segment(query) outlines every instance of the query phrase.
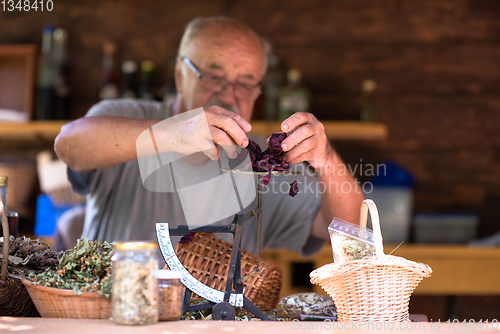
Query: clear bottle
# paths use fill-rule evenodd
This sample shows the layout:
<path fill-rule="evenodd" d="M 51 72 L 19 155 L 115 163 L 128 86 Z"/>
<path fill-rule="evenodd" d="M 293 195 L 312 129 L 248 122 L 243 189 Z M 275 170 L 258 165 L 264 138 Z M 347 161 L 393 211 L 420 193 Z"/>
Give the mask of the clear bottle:
<path fill-rule="evenodd" d="M 282 121 L 286 119 L 296 112 L 310 112 L 310 93 L 301 83 L 301 78 L 302 76 L 300 71 L 296 69 L 290 69 L 287 74 L 288 85 L 280 91 L 279 104 L 279 120 Z"/>
<path fill-rule="evenodd" d="M 19 217 L 17 212 L 9 210 L 7 204 L 7 196 L 8 176 L 0 176 L 0 198 L 2 201 L 5 208 L 9 225 L 9 231 L 10 235 L 12 235 L 17 238 L 18 237 L 18 233 Z M 0 228 L 0 237 L 3 237 L 3 229 Z"/>
<path fill-rule="evenodd" d="M 118 242 L 113 245 L 114 250 L 112 270 L 113 283 L 112 288 L 112 318 L 115 323 L 125 325 L 143 325 L 158 323 L 159 313 L 159 304 L 158 283 L 155 273 L 158 268 L 157 251 L 159 246 L 155 243 L 147 242 Z"/>
<path fill-rule="evenodd" d="M 172 270 L 158 270 L 155 275 L 158 279 L 159 291 L 160 311 L 159 320 L 164 321 L 172 321 L 179 320 L 183 313 L 183 298 L 184 288 L 180 280 L 183 276 L 181 272 Z"/>

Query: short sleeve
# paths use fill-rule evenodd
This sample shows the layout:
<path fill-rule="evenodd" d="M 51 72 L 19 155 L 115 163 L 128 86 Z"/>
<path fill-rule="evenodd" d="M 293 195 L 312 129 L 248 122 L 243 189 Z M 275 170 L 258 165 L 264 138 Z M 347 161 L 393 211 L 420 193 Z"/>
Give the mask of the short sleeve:
<path fill-rule="evenodd" d="M 147 119 L 164 118 L 168 117 L 170 108 L 165 104 L 153 101 L 146 101 L 130 99 L 117 99 L 115 100 L 104 100 L 99 102 L 91 107 L 85 116 L 86 117 L 103 116 L 113 116 L 140 119 Z M 68 168 L 67 171 L 69 181 L 74 192 L 82 195 L 90 194 L 92 182 L 96 175 L 96 171 L 86 173 L 77 172 Z"/>
<path fill-rule="evenodd" d="M 84 173 L 75 171 L 67 167 L 67 175 L 73 191 L 78 194 L 85 196 L 90 193 L 91 184 L 96 172 L 97 171 L 88 172 Z"/>

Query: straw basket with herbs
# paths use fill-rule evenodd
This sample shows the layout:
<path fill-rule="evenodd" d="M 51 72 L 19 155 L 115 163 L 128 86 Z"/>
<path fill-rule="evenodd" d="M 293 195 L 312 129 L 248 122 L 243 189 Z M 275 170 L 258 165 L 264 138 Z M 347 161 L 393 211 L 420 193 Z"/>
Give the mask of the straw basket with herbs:
<path fill-rule="evenodd" d="M 106 242 L 90 241 L 85 238 L 78 241 L 74 248 L 63 253 L 55 270 L 49 269 L 39 274 L 31 274 L 22 280 L 42 317 L 61 318 L 105 319 L 111 317 L 111 304 L 110 300 L 111 290 L 111 266 L 112 246 Z"/>
<path fill-rule="evenodd" d="M 372 257 L 366 256 L 360 259 L 337 263 L 328 264 L 313 271 L 310 275 L 312 283 L 320 285 L 334 300 L 338 314 L 338 321 L 359 321 L 363 320 L 374 321 L 402 322 L 409 321 L 409 314 L 408 310 L 410 296 L 418 284 L 422 279 L 431 275 L 432 269 L 427 265 L 410 261 L 401 257 L 384 254 L 382 237 L 377 209 L 373 200 L 364 200 L 361 209 L 360 227 L 366 229 L 367 216 L 370 211 L 373 226 L 375 250 Z"/>

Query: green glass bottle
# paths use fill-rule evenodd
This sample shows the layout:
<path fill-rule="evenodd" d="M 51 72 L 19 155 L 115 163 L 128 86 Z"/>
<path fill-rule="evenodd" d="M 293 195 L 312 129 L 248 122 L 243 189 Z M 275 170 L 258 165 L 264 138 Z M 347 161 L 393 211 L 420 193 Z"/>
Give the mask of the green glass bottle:
<path fill-rule="evenodd" d="M 310 92 L 302 85 L 301 80 L 302 76 L 300 71 L 296 69 L 290 69 L 287 74 L 288 85 L 281 90 L 279 98 L 279 120 L 282 121 L 286 119 L 296 112 L 310 112 Z"/>

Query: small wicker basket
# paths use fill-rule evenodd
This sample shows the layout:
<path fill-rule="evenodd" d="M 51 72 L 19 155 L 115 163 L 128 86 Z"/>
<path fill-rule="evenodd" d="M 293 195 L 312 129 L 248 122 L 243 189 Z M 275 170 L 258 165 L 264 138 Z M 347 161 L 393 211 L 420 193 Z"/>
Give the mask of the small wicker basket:
<path fill-rule="evenodd" d="M 42 317 L 51 318 L 95 319 L 107 319 L 111 317 L 111 301 L 108 299 L 94 292 L 84 292 L 80 295 L 76 295 L 73 290 L 67 289 L 61 289 L 36 285 L 32 285 L 29 280 L 23 278 L 22 282 L 27 289 L 38 311 Z"/>
<path fill-rule="evenodd" d="M 361 210 L 360 226 L 366 229 L 367 215 L 370 210 L 375 241 L 375 256 L 371 258 L 366 257 L 361 260 L 350 261 L 342 264 L 328 264 L 313 271 L 310 275 L 312 283 L 319 285 L 334 299 L 338 314 L 338 321 L 359 321 L 363 320 L 374 321 L 402 322 L 409 321 L 409 302 L 411 294 L 422 279 L 431 275 L 432 269 L 427 265 L 407 260 L 403 258 L 384 254 L 382 237 L 377 209 L 373 200 L 365 200 L 362 205 Z"/>
<path fill-rule="evenodd" d="M 226 286 L 226 278 L 233 245 L 216 237 L 212 234 L 204 233 L 196 233 L 191 242 L 183 244 L 179 243 L 175 249 L 177 255 L 180 261 L 189 272 L 197 279 L 201 282 L 215 289 L 224 291 Z M 277 264 L 272 261 L 266 260 L 261 260 L 259 271 L 244 282 L 243 294 L 261 310 L 265 312 L 269 312 L 275 308 L 279 300 L 282 281 L 282 274 Z M 242 277 L 256 269 L 257 256 L 245 250 L 241 250 L 241 275 Z M 197 298 L 194 294 L 191 298 Z"/>

